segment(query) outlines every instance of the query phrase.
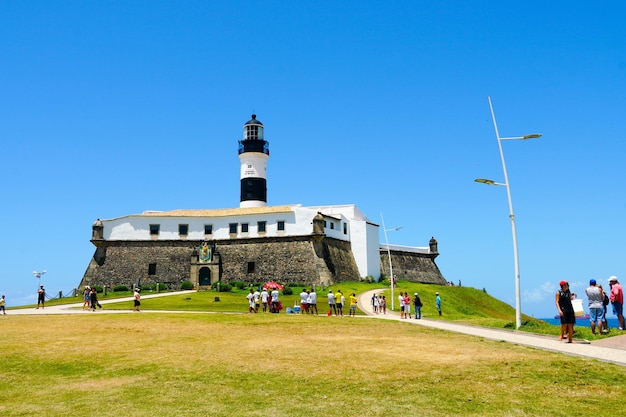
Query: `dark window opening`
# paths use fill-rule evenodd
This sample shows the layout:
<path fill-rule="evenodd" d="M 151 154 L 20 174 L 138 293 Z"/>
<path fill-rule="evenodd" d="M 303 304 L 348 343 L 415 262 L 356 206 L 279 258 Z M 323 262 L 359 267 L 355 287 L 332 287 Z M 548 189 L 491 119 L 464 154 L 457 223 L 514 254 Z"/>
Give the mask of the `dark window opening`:
<path fill-rule="evenodd" d="M 229 226 L 229 233 L 234 234 L 238 233 L 237 232 L 238 224 L 236 223 L 230 223 Z"/>
<path fill-rule="evenodd" d="M 213 226 L 209 224 L 205 225 L 204 226 L 204 234 L 206 235 L 210 235 L 212 234 Z"/>
<path fill-rule="evenodd" d="M 155 275 L 156 273 L 156 263 L 150 263 L 148 267 L 148 275 Z"/>
<path fill-rule="evenodd" d="M 264 221 L 259 221 L 257 225 L 258 229 L 258 232 L 261 233 L 266 232 L 266 222 Z"/>
<path fill-rule="evenodd" d="M 248 223 L 242 223 L 241 225 L 241 229 L 242 233 L 248 233 L 249 225 Z"/>
<path fill-rule="evenodd" d="M 255 262 L 248 262 L 247 265 L 247 273 L 254 273 L 255 271 Z"/>
<path fill-rule="evenodd" d="M 149 227 L 150 231 L 150 235 L 158 235 L 160 230 L 160 225 L 158 224 L 151 224 Z"/>
<path fill-rule="evenodd" d="M 278 221 L 277 224 L 277 230 L 280 231 L 284 231 L 285 229 L 285 222 L 283 221 Z"/>
<path fill-rule="evenodd" d="M 178 228 L 179 235 L 187 235 L 188 233 L 189 226 L 186 224 L 180 224 L 179 223 Z"/>

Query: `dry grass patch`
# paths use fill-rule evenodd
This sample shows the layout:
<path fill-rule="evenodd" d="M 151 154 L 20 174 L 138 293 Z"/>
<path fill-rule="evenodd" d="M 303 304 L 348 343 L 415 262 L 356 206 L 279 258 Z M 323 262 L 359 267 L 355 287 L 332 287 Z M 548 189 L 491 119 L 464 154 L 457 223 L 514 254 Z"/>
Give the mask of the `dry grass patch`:
<path fill-rule="evenodd" d="M 571 416 L 573 411 L 592 415 L 601 405 L 597 396 L 589 396 L 588 392 L 603 392 L 603 401 L 619 401 L 625 394 L 626 371 L 623 367 L 396 322 L 363 318 L 280 315 L 162 314 L 141 313 L 124 315 L 15 316 L 2 321 L 3 353 L 0 371 L 4 377 L 3 389 L 0 393 L 0 413 L 5 416 L 28 415 L 34 411 L 49 416 L 65 416 L 96 407 L 100 416 L 132 415 L 137 416 L 226 416 L 241 415 L 308 416 L 329 413 L 351 416 L 386 416 L 398 414 L 436 416 L 450 415 L 513 416 L 540 415 Z"/>

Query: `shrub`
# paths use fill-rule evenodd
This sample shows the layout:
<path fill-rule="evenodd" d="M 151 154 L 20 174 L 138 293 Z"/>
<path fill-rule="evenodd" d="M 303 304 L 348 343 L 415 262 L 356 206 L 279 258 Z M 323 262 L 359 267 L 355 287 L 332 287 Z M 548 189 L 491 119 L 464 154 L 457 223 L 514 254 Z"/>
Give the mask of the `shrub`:
<path fill-rule="evenodd" d="M 230 292 L 232 290 L 232 286 L 229 284 L 221 284 L 219 288 L 219 292 Z"/>
<path fill-rule="evenodd" d="M 159 286 L 159 290 L 161 291 L 165 290 L 169 290 L 170 288 L 169 284 L 164 283 L 160 283 L 158 284 Z"/>
<path fill-rule="evenodd" d="M 103 287 L 101 286 L 94 286 L 91 288 L 95 289 L 96 293 L 103 293 Z"/>
<path fill-rule="evenodd" d="M 194 284 L 188 281 L 183 281 L 185 282 L 182 282 L 180 287 L 182 291 L 183 290 L 193 290 L 194 288 Z"/>
<path fill-rule="evenodd" d="M 126 292 L 130 291 L 129 287 L 124 285 L 118 285 L 113 288 L 114 293 L 115 292 Z"/>
<path fill-rule="evenodd" d="M 243 289 L 247 287 L 247 285 L 245 282 L 241 281 L 230 281 L 229 284 L 239 289 Z"/>
<path fill-rule="evenodd" d="M 289 287 L 284 287 L 283 291 L 283 295 L 291 295 L 293 294 L 293 290 Z"/>

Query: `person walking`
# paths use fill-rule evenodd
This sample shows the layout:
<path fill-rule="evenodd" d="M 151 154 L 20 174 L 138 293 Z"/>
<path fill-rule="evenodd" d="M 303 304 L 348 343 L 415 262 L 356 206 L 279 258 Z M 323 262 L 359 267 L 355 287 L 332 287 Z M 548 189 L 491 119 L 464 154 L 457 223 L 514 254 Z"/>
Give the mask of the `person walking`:
<path fill-rule="evenodd" d="M 576 320 L 574 311 L 571 300 L 575 298 L 575 294 L 570 292 L 568 281 L 563 280 L 559 282 L 560 290 L 556 292 L 555 299 L 556 306 L 561 320 L 561 334 L 558 341 L 560 341 L 566 336 L 568 340 L 567 343 L 572 343 L 573 335 L 573 328 Z"/>
<path fill-rule="evenodd" d="M 139 312 L 141 303 L 140 300 L 141 299 L 140 294 L 140 289 L 135 287 L 133 300 L 134 306 L 133 310 Z"/>
<path fill-rule="evenodd" d="M 609 298 L 613 306 L 613 310 L 618 319 L 619 330 L 624 330 L 626 327 L 624 321 L 623 310 L 623 306 L 624 298 L 623 289 L 616 276 L 611 276 L 609 279 L 610 290 L 611 289 Z"/>
<path fill-rule="evenodd" d="M 595 336 L 596 332 L 596 325 L 598 329 L 598 335 L 601 331 L 603 320 L 603 294 L 601 290 L 596 286 L 596 280 L 592 278 L 589 282 L 589 287 L 585 291 L 588 299 L 588 303 L 590 319 L 590 324 L 592 332 Z"/>
<path fill-rule="evenodd" d="M 88 310 L 90 306 L 90 286 L 86 286 L 83 293 L 83 304 L 82 309 L 84 310 L 86 306 Z"/>
<path fill-rule="evenodd" d="M 415 319 L 421 319 L 421 308 L 423 305 L 421 300 L 417 292 L 414 294 L 414 298 L 413 301 L 414 307 Z"/>
<path fill-rule="evenodd" d="M 247 301 L 248 299 L 249 309 L 249 313 L 256 313 L 255 308 L 254 294 L 254 290 L 251 288 L 249 292 L 246 297 Z"/>
<path fill-rule="evenodd" d="M 0 311 L 2 311 L 3 315 L 6 315 L 5 306 L 6 301 L 5 299 L 5 295 L 2 295 L 0 299 Z"/>
<path fill-rule="evenodd" d="M 441 305 L 441 298 L 438 292 L 436 292 L 436 308 L 438 312 L 439 316 L 443 315 L 442 314 Z"/>

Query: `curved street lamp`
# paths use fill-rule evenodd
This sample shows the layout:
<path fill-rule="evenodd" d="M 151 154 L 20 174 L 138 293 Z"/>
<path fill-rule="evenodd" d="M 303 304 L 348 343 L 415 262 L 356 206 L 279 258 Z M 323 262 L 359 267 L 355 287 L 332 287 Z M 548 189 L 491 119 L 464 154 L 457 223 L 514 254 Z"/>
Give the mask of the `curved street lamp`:
<path fill-rule="evenodd" d="M 33 274 L 38 280 L 38 285 L 37 290 L 38 288 L 38 291 L 41 286 L 40 281 L 43 275 L 48 271 L 45 270 L 40 271 L 42 272 L 34 271 L 33 270 Z"/>
<path fill-rule="evenodd" d="M 394 285 L 395 287 L 393 271 L 391 254 L 387 235 L 387 231 L 395 231 L 399 230 L 403 228 L 403 226 L 387 229 L 385 228 L 384 219 L 381 212 L 381 218 L 386 244 L 389 263 L 390 268 L 391 296 L 391 310 L 394 311 L 395 304 L 394 302 L 395 298 L 394 293 Z"/>
<path fill-rule="evenodd" d="M 509 209 L 509 216 L 511 221 L 514 257 L 515 277 L 516 329 L 521 328 L 521 301 L 520 282 L 519 261 L 517 239 L 516 227 L 508 175 L 505 162 L 501 141 L 506 140 L 524 140 L 538 138 L 543 135 L 537 133 L 525 135 L 526 136 L 500 138 L 498 129 L 492 104 L 490 96 L 488 99 L 494 127 L 499 149 L 504 177 L 504 183 L 499 183 L 489 179 L 478 178 L 474 181 L 489 185 L 506 186 Z"/>

